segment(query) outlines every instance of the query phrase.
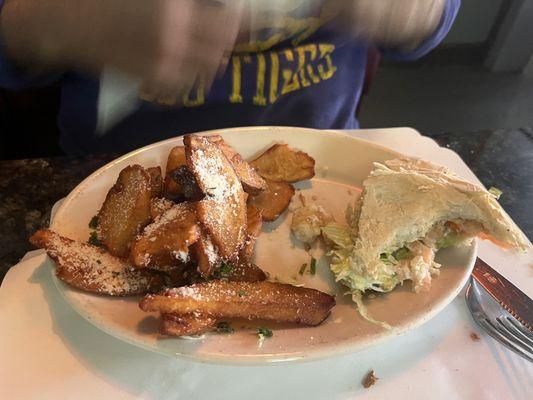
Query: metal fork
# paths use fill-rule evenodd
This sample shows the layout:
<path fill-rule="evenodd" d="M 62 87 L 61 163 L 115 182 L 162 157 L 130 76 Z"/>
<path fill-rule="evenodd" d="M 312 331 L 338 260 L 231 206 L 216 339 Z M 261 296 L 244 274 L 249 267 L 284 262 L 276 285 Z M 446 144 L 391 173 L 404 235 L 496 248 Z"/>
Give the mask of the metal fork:
<path fill-rule="evenodd" d="M 477 283 L 475 279 L 471 278 L 466 291 L 466 302 L 475 321 L 486 333 L 509 349 L 533 363 L 533 332 L 523 325 L 504 309 Z"/>

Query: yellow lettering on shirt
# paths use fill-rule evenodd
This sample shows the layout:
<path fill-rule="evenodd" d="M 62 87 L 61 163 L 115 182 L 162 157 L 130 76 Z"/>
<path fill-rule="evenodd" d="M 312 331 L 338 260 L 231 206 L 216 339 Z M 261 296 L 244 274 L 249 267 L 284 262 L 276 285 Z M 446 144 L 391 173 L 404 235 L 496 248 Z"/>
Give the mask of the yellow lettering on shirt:
<path fill-rule="evenodd" d="M 331 78 L 333 76 L 337 69 L 333 64 L 331 56 L 335 49 L 335 46 L 332 44 L 326 44 L 322 43 L 318 45 L 320 56 L 319 60 L 325 60 L 325 65 L 320 63 L 317 67 L 319 75 L 322 80 L 326 80 Z"/>
<path fill-rule="evenodd" d="M 272 104 L 277 100 L 278 96 L 278 87 L 279 65 L 279 57 L 277 52 L 270 52 L 271 68 L 270 81 L 269 102 Z"/>
<path fill-rule="evenodd" d="M 300 89 L 300 84 L 297 73 L 291 69 L 286 68 L 282 70 L 283 84 L 281 91 L 281 95 L 283 95 Z M 283 52 L 287 61 L 294 62 L 294 56 L 292 50 L 288 49 Z"/>
<path fill-rule="evenodd" d="M 253 99 L 253 105 L 266 106 L 267 102 L 265 95 L 265 86 L 266 64 L 265 55 L 260 53 L 261 54 L 257 54 L 257 65 L 256 94 Z"/>
<path fill-rule="evenodd" d="M 205 83 L 201 82 L 197 87 L 196 89 L 195 98 L 193 99 L 190 98 L 191 93 L 194 89 L 193 88 L 190 92 L 183 96 L 182 100 L 185 107 L 194 107 L 202 105 L 205 103 Z"/>

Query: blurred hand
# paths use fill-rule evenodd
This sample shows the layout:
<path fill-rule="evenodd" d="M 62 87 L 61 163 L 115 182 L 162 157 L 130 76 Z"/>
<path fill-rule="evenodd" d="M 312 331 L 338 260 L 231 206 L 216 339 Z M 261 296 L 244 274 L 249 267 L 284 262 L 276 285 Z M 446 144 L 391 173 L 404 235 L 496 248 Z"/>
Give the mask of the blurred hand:
<path fill-rule="evenodd" d="M 30 69 L 34 67 L 86 69 L 98 73 L 106 66 L 111 66 L 142 79 L 151 92 L 158 96 L 169 96 L 181 94 L 200 82 L 208 86 L 215 76 L 226 54 L 231 51 L 239 28 L 240 10 L 240 1 L 227 2 L 230 6 L 212 0 L 7 0 L 0 17 L 0 31 L 9 54 L 21 65 Z"/>
<path fill-rule="evenodd" d="M 355 34 L 366 38 L 380 45 L 408 50 L 415 48 L 436 29 L 442 16 L 446 0 L 339 0 L 344 2 L 343 8 L 348 11 L 347 15 L 351 16 L 349 25 Z"/>

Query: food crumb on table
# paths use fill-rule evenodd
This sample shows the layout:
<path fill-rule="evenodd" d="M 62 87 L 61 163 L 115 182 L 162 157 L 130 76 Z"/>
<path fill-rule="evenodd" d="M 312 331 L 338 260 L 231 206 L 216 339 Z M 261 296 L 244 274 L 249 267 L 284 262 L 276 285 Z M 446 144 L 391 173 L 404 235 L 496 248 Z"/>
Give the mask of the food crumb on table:
<path fill-rule="evenodd" d="M 474 332 L 471 332 L 470 335 L 471 340 L 476 342 L 481 340 L 478 334 Z"/>
<path fill-rule="evenodd" d="M 367 389 L 374 385 L 379 379 L 380 378 L 377 378 L 374 372 L 374 370 L 370 370 L 364 378 L 362 383 L 364 388 Z"/>

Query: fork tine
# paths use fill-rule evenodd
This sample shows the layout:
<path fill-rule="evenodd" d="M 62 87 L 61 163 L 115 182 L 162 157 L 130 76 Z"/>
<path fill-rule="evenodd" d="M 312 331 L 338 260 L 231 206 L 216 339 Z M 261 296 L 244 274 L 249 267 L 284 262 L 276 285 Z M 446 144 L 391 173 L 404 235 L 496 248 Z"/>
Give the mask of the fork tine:
<path fill-rule="evenodd" d="M 487 319 L 481 319 L 476 321 L 492 338 L 499 342 L 512 351 L 521 356 L 527 359 L 528 361 L 533 362 L 533 357 L 523 351 L 523 349 L 513 343 L 504 336 L 491 325 Z"/>
<path fill-rule="evenodd" d="M 504 345 L 517 354 L 525 358 L 531 362 L 533 362 L 533 356 L 520 345 L 509 339 L 507 335 L 502 334 L 488 319 L 485 319 L 477 321 L 485 330 L 490 336 Z"/>
<path fill-rule="evenodd" d="M 533 340 L 533 332 L 523 325 L 518 321 L 514 318 L 508 316 L 507 319 L 511 324 L 523 334 L 531 340 Z"/>
<path fill-rule="evenodd" d="M 488 319 L 488 323 L 501 334 L 506 337 L 506 339 L 515 343 L 515 345 L 520 346 L 524 351 L 533 352 L 533 348 L 532 348 L 526 343 L 518 337 L 516 336 L 514 332 L 510 331 L 503 323 L 496 318 L 496 322 Z"/>
<path fill-rule="evenodd" d="M 529 351 L 533 352 L 533 341 L 524 335 L 517 329 L 513 325 L 509 323 L 505 317 L 501 316 L 496 318 L 496 320 L 504 329 L 508 334 L 512 335 L 515 339 L 519 340 L 525 344 L 529 349 Z"/>

